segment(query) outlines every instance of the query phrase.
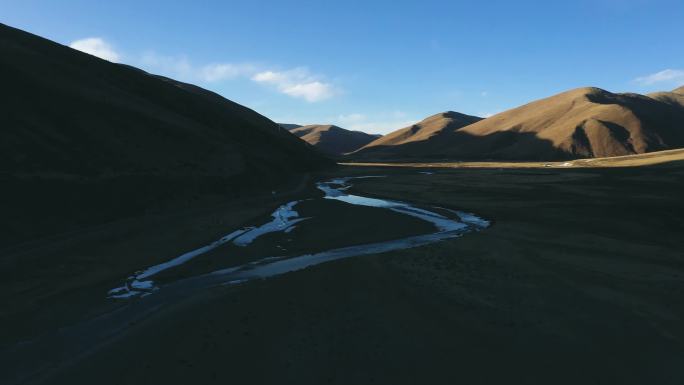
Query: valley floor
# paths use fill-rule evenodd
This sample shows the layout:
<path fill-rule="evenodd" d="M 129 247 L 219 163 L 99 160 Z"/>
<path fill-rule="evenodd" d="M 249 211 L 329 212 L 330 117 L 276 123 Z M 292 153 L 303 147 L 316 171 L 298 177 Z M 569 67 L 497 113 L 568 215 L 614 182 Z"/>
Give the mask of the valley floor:
<path fill-rule="evenodd" d="M 630 155 L 600 158 L 592 158 L 563 161 L 552 161 L 548 162 L 540 161 L 466 161 L 452 162 L 448 161 L 398 162 L 343 162 L 342 165 L 364 167 L 444 168 L 512 168 L 516 169 L 557 168 L 598 168 L 648 166 L 665 163 L 684 160 L 684 149 L 675 149 Z"/>
<path fill-rule="evenodd" d="M 359 180 L 352 190 L 368 195 L 469 210 L 493 221 L 493 226 L 485 231 L 417 248 L 332 262 L 271 279 L 235 286 L 222 286 L 178 302 L 131 326 L 125 334 L 51 375 L 44 382 L 58 384 L 188 384 L 192 383 L 405 384 L 461 383 L 474 384 L 684 384 L 684 203 L 684 162 L 673 162 L 654 166 L 629 168 L 431 169 L 432 175 L 413 168 L 345 167 L 322 177 L 382 174 L 392 177 Z M 262 215 L 267 211 L 260 208 L 250 215 Z"/>

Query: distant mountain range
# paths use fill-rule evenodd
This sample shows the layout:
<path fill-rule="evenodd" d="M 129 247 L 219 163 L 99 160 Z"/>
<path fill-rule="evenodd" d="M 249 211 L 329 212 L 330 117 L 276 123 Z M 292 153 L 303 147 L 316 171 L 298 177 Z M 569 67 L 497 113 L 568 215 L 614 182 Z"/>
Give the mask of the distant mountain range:
<path fill-rule="evenodd" d="M 66 231 L 80 224 L 105 221 L 144 211 L 169 199 L 183 199 L 207 193 L 230 197 L 260 186 L 264 188 L 287 180 L 295 174 L 333 164 L 329 160 L 264 116 L 202 88 L 154 75 L 126 65 L 115 64 L 25 32 L 0 24 L 0 75 L 4 96 L 0 121 L 0 178 L 3 184 L 3 199 L 0 208 L 3 213 L 2 238 L 17 240 L 37 235 L 43 231 Z"/>
<path fill-rule="evenodd" d="M 442 113 L 433 115 L 416 124 L 394 131 L 371 142 L 352 155 L 361 157 L 366 156 L 384 158 L 392 158 L 397 156 L 401 156 L 402 151 L 407 150 L 406 156 L 421 154 L 430 154 L 435 143 L 449 139 L 444 137 L 461 128 L 482 120 L 482 118 L 451 111 Z"/>
<path fill-rule="evenodd" d="M 507 160 L 553 160 L 594 157 L 604 157 L 634 154 L 684 147 L 684 86 L 670 92 L 655 93 L 646 96 L 632 93 L 617 94 L 591 87 L 572 90 L 513 109 L 485 119 L 449 112 L 432 116 L 415 125 L 393 132 L 367 145 L 350 155 L 351 159 L 368 160 L 447 159 L 460 160 L 478 159 Z"/>
<path fill-rule="evenodd" d="M 368 134 L 363 132 L 349 130 L 333 125 L 314 125 L 300 126 L 292 124 L 279 124 L 298 137 L 317 148 L 326 154 L 336 156 L 348 153 L 357 150 L 367 144 L 381 137 L 381 135 Z"/>
<path fill-rule="evenodd" d="M 0 245 L 52 233 L 140 214 L 168 202 L 187 201 L 209 194 L 224 199 L 267 189 L 291 179 L 294 175 L 334 164 L 325 154 L 355 160 L 396 161 L 426 159 L 453 160 L 554 160 L 635 154 L 684 147 L 684 88 L 646 95 L 613 93 L 597 88 L 581 88 L 555 95 L 484 119 L 451 111 L 436 115 L 382 137 L 329 125 L 278 124 L 254 111 L 197 86 L 148 73 L 133 67 L 109 62 L 19 30 L 0 24 L 0 78 L 5 96 L 0 117 L 0 178 L 4 196 L 0 208 L 5 219 L 0 226 Z"/>

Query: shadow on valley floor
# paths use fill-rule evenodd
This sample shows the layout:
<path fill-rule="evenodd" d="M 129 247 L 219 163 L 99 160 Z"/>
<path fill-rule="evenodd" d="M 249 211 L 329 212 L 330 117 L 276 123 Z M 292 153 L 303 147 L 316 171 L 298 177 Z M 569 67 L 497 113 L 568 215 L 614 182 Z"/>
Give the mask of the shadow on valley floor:
<path fill-rule="evenodd" d="M 174 384 L 244 382 L 260 384 L 290 383 L 311 384 L 390 383 L 394 384 L 493 383 L 556 384 L 601 383 L 676 385 L 684 382 L 684 265 L 683 256 L 684 204 L 680 193 L 684 185 L 684 164 L 675 162 L 652 167 L 601 169 L 431 169 L 435 174 L 420 174 L 418 170 L 344 167 L 331 176 L 392 175 L 359 181 L 351 191 L 369 195 L 472 210 L 496 221 L 494 226 L 484 232 L 423 247 L 339 261 L 244 286 L 221 287 L 199 296 L 189 297 L 156 316 L 131 326 L 129 333 L 46 381 L 55 384 L 145 384 L 153 382 Z"/>
<path fill-rule="evenodd" d="M 344 157 L 344 161 L 374 161 L 389 160 L 399 162 L 422 160 L 427 161 L 432 160 L 437 161 L 460 160 L 458 161 L 495 159 L 500 160 L 562 160 L 573 159 L 578 157 L 555 148 L 551 141 L 537 137 L 535 133 L 523 133 L 511 130 L 494 133 L 484 136 L 479 136 L 460 131 L 443 131 L 423 141 L 417 141 L 397 145 L 368 147 Z"/>
<path fill-rule="evenodd" d="M 3 220 L 0 225 L 0 255 L 12 247 L 18 247 L 26 242 L 39 241 L 43 238 L 67 233 L 124 219 L 172 211 L 179 211 L 213 203 L 219 204 L 250 196 L 270 196 L 272 190 L 281 191 L 287 190 L 304 179 L 304 174 L 293 178 L 289 175 L 265 179 L 259 174 L 246 174 L 229 177 L 156 175 L 128 175 L 105 177 L 0 177 L 4 198 L 0 203 L 0 210 L 3 214 Z"/>

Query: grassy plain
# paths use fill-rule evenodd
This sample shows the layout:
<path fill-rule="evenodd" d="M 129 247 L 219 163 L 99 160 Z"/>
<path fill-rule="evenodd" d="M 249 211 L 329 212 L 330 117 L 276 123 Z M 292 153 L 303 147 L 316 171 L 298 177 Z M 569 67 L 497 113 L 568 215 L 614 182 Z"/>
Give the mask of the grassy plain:
<path fill-rule="evenodd" d="M 200 296 L 188 298 L 131 328 L 126 335 L 52 378 L 51 383 L 261 383 L 339 384 L 362 383 L 422 384 L 430 383 L 601 384 L 678 384 L 684 382 L 684 256 L 684 201 L 680 198 L 684 182 L 684 162 L 673 162 L 650 167 L 561 169 L 441 169 L 429 176 L 414 169 L 342 167 L 336 175 L 387 174 L 388 178 L 358 180 L 353 190 L 364 194 L 443 205 L 472 211 L 494 221 L 488 230 L 420 248 L 343 260 L 243 286 L 217 288 Z"/>

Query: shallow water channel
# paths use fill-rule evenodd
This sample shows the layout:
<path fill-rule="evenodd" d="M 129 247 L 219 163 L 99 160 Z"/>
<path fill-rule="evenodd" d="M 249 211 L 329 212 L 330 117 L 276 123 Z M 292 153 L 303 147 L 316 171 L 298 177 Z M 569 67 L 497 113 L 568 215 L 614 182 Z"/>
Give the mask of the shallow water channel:
<path fill-rule="evenodd" d="M 287 255 L 284 248 L 277 246 L 283 251 L 282 255 L 264 257 L 254 261 L 209 272 L 193 277 L 195 281 L 203 279 L 214 284 L 236 284 L 259 278 L 266 278 L 298 270 L 325 262 L 350 257 L 384 252 L 415 247 L 456 237 L 468 232 L 481 230 L 489 226 L 488 221 L 470 213 L 435 206 L 429 207 L 418 207 L 412 203 L 361 196 L 347 193 L 354 180 L 366 178 L 380 178 L 384 176 L 355 177 L 337 178 L 317 183 L 317 188 L 324 193 L 323 197 L 314 199 L 334 200 L 348 205 L 379 208 L 415 218 L 429 223 L 435 229 L 431 232 L 417 234 L 389 240 L 360 244 L 355 244 L 354 239 L 349 239 L 348 245 L 296 255 Z M 155 281 L 156 276 L 171 269 L 180 270 L 195 258 L 231 244 L 240 248 L 236 251 L 249 249 L 256 240 L 268 234 L 275 233 L 289 234 L 298 226 L 305 223 L 313 217 L 302 217 L 296 208 L 303 200 L 295 200 L 282 205 L 271 214 L 272 219 L 265 223 L 241 228 L 233 231 L 210 244 L 188 252 L 166 262 L 143 269 L 128 277 L 122 285 L 109 291 L 108 297 L 120 299 L 150 295 L 166 286 Z M 316 215 L 327 215 L 324 210 Z M 336 218 L 330 218 L 334 224 Z"/>
<path fill-rule="evenodd" d="M 212 243 L 188 252 L 159 264 L 145 268 L 122 280 L 122 285 L 107 292 L 108 304 L 117 306 L 108 312 L 44 334 L 32 340 L 23 341 L 0 351 L 0 361 L 15 370 L 0 374 L 0 383 L 16 384 L 25 382 L 27 378 L 40 378 L 86 354 L 101 344 L 106 343 L 164 307 L 213 287 L 242 284 L 257 279 L 272 277 L 334 260 L 415 247 L 458 237 L 469 232 L 483 230 L 491 223 L 473 214 L 441 207 L 420 205 L 399 201 L 368 197 L 347 193 L 356 178 L 334 178 L 317 184 L 322 196 L 289 202 L 279 207 L 267 218 L 254 225 L 236 229 Z M 208 265 L 207 261 L 219 261 Z"/>

